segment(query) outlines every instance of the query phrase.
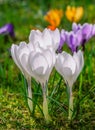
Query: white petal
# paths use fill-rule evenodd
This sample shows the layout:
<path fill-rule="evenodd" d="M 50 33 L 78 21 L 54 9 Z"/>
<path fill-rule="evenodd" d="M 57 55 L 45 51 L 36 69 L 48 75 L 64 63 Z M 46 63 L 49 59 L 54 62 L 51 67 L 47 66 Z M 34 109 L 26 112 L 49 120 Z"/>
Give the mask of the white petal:
<path fill-rule="evenodd" d="M 54 62 L 55 58 L 52 50 L 51 52 L 49 49 L 44 51 L 43 52 L 44 56 L 47 61 L 49 68 L 54 65 Z"/>
<path fill-rule="evenodd" d="M 84 60 L 82 51 L 79 50 L 76 54 L 76 51 L 73 56 L 74 59 L 76 63 L 76 79 L 77 77 L 81 71 L 84 65 Z"/>
<path fill-rule="evenodd" d="M 63 68 L 64 58 L 62 55 L 62 54 L 58 54 L 56 58 L 56 60 L 55 67 L 58 72 L 62 75 L 63 75 L 63 70 L 62 72 Z"/>
<path fill-rule="evenodd" d="M 28 75 L 32 74 L 30 72 L 30 70 L 28 66 L 28 59 L 29 55 L 25 54 L 23 54 L 20 60 L 20 62 L 24 70 L 24 73 L 27 73 Z"/>
<path fill-rule="evenodd" d="M 58 29 L 57 28 L 53 31 L 50 30 L 50 31 L 52 38 L 52 45 L 54 50 L 57 50 L 59 46 L 60 40 L 60 33 Z"/>
<path fill-rule="evenodd" d="M 41 32 L 38 30 L 32 30 L 30 33 L 29 38 L 29 42 L 34 42 L 35 40 L 35 35 L 41 35 Z"/>
<path fill-rule="evenodd" d="M 34 71 L 40 75 L 42 75 L 45 74 L 46 71 L 48 67 L 48 65 L 46 60 L 44 57 L 41 53 L 37 53 L 37 54 L 36 53 L 34 57 L 32 57 L 32 53 L 30 54 L 30 56 L 29 56 L 29 63 L 33 72 Z M 42 70 L 42 72 L 41 73 L 37 72 L 38 68 L 41 68 L 42 66 L 43 70 L 41 69 L 40 70 Z M 32 58 L 31 57 L 32 57 Z"/>
<path fill-rule="evenodd" d="M 29 44 L 24 43 L 20 43 L 20 45 L 18 49 L 18 51 L 19 59 L 25 52 L 25 54 L 29 54 L 30 52 L 30 50 L 27 45 Z"/>
<path fill-rule="evenodd" d="M 34 45 L 35 47 L 37 43 L 38 44 L 42 47 L 43 47 L 44 43 L 43 42 L 42 36 L 42 32 L 41 32 L 38 30 L 32 30 L 29 37 L 29 43 Z"/>
<path fill-rule="evenodd" d="M 17 54 L 18 46 L 13 44 L 11 48 L 11 54 L 13 59 L 15 63 L 19 68 L 22 72 L 23 70 L 20 64 Z"/>
<path fill-rule="evenodd" d="M 69 68 L 63 68 L 63 76 L 66 82 L 67 84 L 68 82 L 69 87 L 72 87 L 74 82 L 75 82 L 73 79 L 74 74 L 73 76 L 72 74 L 72 70 Z"/>
<path fill-rule="evenodd" d="M 71 69 L 73 75 L 75 73 L 76 65 L 76 63 L 71 55 L 65 52 L 61 54 L 63 55 L 63 56 L 65 60 L 64 59 L 63 67 L 65 68 L 66 67 Z"/>
<path fill-rule="evenodd" d="M 52 39 L 50 33 L 48 29 L 45 29 L 43 32 L 43 36 L 42 37 L 44 44 L 44 46 L 45 48 L 52 47 Z"/>
<path fill-rule="evenodd" d="M 30 43 L 26 45 L 28 46 L 26 47 L 28 47 L 30 51 L 34 51 L 35 49 L 34 45 Z"/>

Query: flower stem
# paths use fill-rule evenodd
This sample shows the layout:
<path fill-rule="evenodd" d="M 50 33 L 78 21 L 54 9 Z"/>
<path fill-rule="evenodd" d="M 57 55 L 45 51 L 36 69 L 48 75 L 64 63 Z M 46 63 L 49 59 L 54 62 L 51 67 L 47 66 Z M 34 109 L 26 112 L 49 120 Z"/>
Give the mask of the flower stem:
<path fill-rule="evenodd" d="M 71 120 L 72 119 L 73 111 L 73 100 L 72 87 L 68 87 L 68 93 L 69 97 L 68 98 L 69 106 L 68 115 L 68 119 Z"/>
<path fill-rule="evenodd" d="M 43 95 L 43 112 L 46 122 L 49 122 L 50 121 L 50 117 L 48 111 L 48 102 L 47 98 L 48 94 L 47 85 L 42 85 Z"/>
<path fill-rule="evenodd" d="M 31 77 L 29 77 L 27 78 L 28 88 L 28 105 L 31 112 L 32 113 L 33 112 L 33 108 L 32 95 L 31 82 Z"/>

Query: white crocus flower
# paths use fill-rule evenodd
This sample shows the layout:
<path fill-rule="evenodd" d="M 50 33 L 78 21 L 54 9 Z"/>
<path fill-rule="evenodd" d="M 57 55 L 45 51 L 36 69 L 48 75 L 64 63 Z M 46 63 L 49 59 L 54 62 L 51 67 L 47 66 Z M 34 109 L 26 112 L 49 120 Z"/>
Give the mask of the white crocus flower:
<path fill-rule="evenodd" d="M 21 42 L 20 45 L 15 45 L 14 43 L 11 47 L 11 54 L 13 59 L 15 63 L 21 71 L 25 77 L 27 81 L 28 85 L 28 98 L 29 96 L 28 100 L 28 104 L 31 111 L 32 113 L 33 109 L 33 104 L 31 100 L 29 98 L 33 99 L 32 98 L 31 84 L 31 80 L 30 71 L 28 65 L 28 59 L 30 52 L 34 50 L 34 49 L 33 45 L 27 44 L 25 42 Z"/>
<path fill-rule="evenodd" d="M 80 73 L 82 69 L 84 64 L 83 53 L 79 50 L 78 52 L 74 52 L 73 56 L 72 56 L 66 52 L 63 52 L 59 54 L 58 55 L 57 57 L 55 66 L 57 71 L 63 76 L 65 80 L 69 87 L 72 87 L 77 78 Z"/>
<path fill-rule="evenodd" d="M 73 85 L 81 71 L 83 67 L 84 63 L 83 53 L 79 50 L 78 52 L 74 52 L 73 56 L 72 56 L 69 54 L 65 52 L 63 52 L 60 54 L 58 54 L 55 65 L 56 70 L 63 76 L 65 81 L 66 81 L 67 86 L 69 95 L 69 117 L 67 118 L 71 119 L 72 115 L 73 105 L 72 88 Z"/>
<path fill-rule="evenodd" d="M 55 54 L 53 50 L 45 49 L 47 50 L 43 50 L 39 52 L 34 51 L 30 53 L 29 57 L 29 61 L 27 62 L 29 62 L 29 66 L 31 70 L 30 73 L 31 71 L 33 75 L 38 82 L 42 85 L 44 84 L 44 86 L 46 82 L 47 82 L 50 75 L 51 71 L 54 66 L 55 62 Z"/>
<path fill-rule="evenodd" d="M 49 49 L 43 50 L 43 48 L 41 52 L 31 52 L 31 54 L 29 56 L 29 65 L 31 72 L 36 80 L 37 81 L 41 84 L 42 89 L 43 93 L 43 111 L 46 121 L 49 121 L 50 119 L 48 112 L 48 108 L 47 95 L 48 97 L 47 92 L 47 83 L 51 72 L 55 64 L 56 57 L 55 56 L 55 52 L 52 50 Z"/>
<path fill-rule="evenodd" d="M 44 29 L 43 32 L 41 32 L 38 30 L 33 30 L 30 32 L 29 39 L 29 43 L 34 44 L 34 46 L 37 44 L 39 44 L 40 47 L 44 49 L 48 49 L 46 48 L 51 49 L 52 49 L 56 51 L 58 48 L 60 40 L 60 33 L 58 29 L 56 29 L 53 31 L 52 31 L 49 29 Z"/>
<path fill-rule="evenodd" d="M 15 45 L 13 44 L 11 48 L 11 54 L 14 61 L 19 68 L 22 72 L 26 78 L 28 83 L 28 97 L 31 98 L 32 98 L 31 83 L 31 77 L 33 77 L 41 84 L 43 92 L 43 112 L 45 117 L 47 121 L 49 120 L 48 109 L 47 99 L 46 98 L 47 94 L 46 87 L 46 83 L 47 83 L 51 72 L 56 60 L 55 56 L 55 52 L 57 49 L 59 45 L 60 39 L 60 34 L 58 29 L 52 31 L 48 29 L 44 29 L 43 33 L 38 30 L 32 30 L 29 37 L 29 44 L 24 43 L 26 42 L 21 42 L 20 45 Z M 31 103 L 29 99 L 28 102 L 30 109 L 31 107 L 31 111 L 33 110 L 33 106 L 32 101 Z"/>

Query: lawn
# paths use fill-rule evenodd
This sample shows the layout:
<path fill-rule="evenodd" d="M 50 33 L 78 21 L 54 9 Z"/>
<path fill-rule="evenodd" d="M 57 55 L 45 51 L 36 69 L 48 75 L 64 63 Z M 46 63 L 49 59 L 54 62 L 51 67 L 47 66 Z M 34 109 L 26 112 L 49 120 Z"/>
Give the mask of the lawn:
<path fill-rule="evenodd" d="M 84 58 L 84 66 L 81 72 L 73 86 L 74 104 L 73 119 L 68 121 L 68 105 L 66 89 L 66 84 L 64 80 L 61 75 L 57 72 L 54 67 L 49 78 L 48 85 L 49 94 L 47 98 L 49 102 L 48 106 L 49 108 L 49 115 L 51 116 L 51 120 L 48 124 L 45 120 L 44 115 L 42 109 L 42 94 L 41 85 L 37 83 L 33 77 L 31 81 L 33 92 L 33 97 L 34 109 L 32 114 L 30 111 L 27 102 L 27 83 L 25 78 L 14 62 L 11 56 L 10 49 L 13 43 L 18 45 L 22 41 L 28 42 L 30 31 L 33 29 L 38 29 L 42 32 L 49 24 L 44 18 L 45 14 L 51 9 L 63 9 L 63 16 L 60 25 L 58 26 L 59 30 L 64 29 L 71 30 L 72 26 L 72 22 L 67 19 L 65 13 L 66 8 L 68 5 L 75 6 L 82 6 L 84 10 L 83 16 L 78 23 L 82 24 L 87 23 L 95 24 L 95 1 L 93 0 L 89 1 L 89 0 L 78 1 L 72 0 L 50 0 L 52 1 L 46 0 L 38 0 L 40 1 L 35 0 L 31 1 L 19 0 L 18 1 L 14 0 L 5 0 L 0 2 L 0 27 L 1 27 L 8 23 L 12 23 L 14 25 L 15 39 L 13 39 L 8 35 L 0 34 L 0 130 L 63 130 L 67 129 L 74 130 L 87 130 L 85 129 L 94 130 L 95 128 L 95 37 L 91 38 L 85 45 Z M 62 49 L 70 53 L 71 53 L 69 49 L 64 45 Z"/>

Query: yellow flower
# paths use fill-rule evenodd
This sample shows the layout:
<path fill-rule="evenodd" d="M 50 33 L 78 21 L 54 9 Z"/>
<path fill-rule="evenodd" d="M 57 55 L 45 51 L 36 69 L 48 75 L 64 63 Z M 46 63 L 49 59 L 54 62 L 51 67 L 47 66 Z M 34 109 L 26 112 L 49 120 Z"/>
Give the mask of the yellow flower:
<path fill-rule="evenodd" d="M 61 19 L 63 15 L 63 11 L 60 9 L 61 10 L 53 9 L 49 11 L 48 11 L 46 15 L 44 17 L 45 20 L 51 24 L 47 27 L 50 28 L 52 30 L 53 30 L 57 27 L 58 27 L 61 21 Z"/>
<path fill-rule="evenodd" d="M 84 10 L 83 11 L 83 7 L 76 7 L 78 8 L 75 7 L 67 6 L 66 12 L 65 13 L 68 20 L 72 22 L 77 22 L 82 18 Z"/>

